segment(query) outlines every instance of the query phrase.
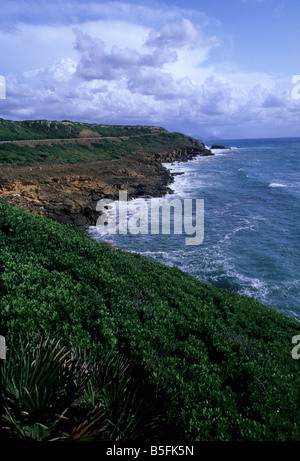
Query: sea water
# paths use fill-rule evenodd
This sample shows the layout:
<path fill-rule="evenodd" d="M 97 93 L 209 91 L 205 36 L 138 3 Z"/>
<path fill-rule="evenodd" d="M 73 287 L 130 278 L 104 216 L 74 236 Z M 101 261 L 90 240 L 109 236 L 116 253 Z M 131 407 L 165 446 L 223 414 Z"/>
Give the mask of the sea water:
<path fill-rule="evenodd" d="M 195 277 L 207 283 L 253 297 L 259 301 L 300 321 L 300 242 L 299 235 L 300 213 L 300 138 L 287 138 L 283 139 L 262 139 L 217 141 L 228 149 L 214 150 L 215 156 L 197 157 L 190 161 L 165 164 L 175 174 L 172 186 L 173 193 L 166 196 L 168 200 L 200 199 L 204 200 L 204 239 L 200 245 L 186 245 L 186 235 L 164 234 L 108 234 L 100 236 L 94 227 L 90 229 L 91 235 L 99 241 L 109 241 L 118 247 L 147 256 L 167 265 L 176 266 Z"/>

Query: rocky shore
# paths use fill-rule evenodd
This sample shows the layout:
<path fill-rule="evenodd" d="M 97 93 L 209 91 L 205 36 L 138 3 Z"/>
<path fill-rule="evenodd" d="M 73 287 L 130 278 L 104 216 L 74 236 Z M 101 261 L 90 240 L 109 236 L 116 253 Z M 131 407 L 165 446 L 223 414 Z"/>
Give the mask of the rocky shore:
<path fill-rule="evenodd" d="M 0 169 L 0 191 L 1 197 L 10 203 L 33 213 L 40 214 L 65 224 L 71 224 L 83 229 L 95 224 L 99 214 L 96 210 L 97 201 L 102 198 L 119 199 L 119 190 L 126 190 L 129 198 L 156 196 L 162 196 L 166 193 L 171 191 L 170 186 L 174 180 L 173 175 L 161 164 L 177 161 L 187 161 L 196 156 L 214 155 L 202 143 L 192 138 L 187 137 L 185 145 L 177 149 L 164 147 L 151 153 L 138 151 L 115 159 L 73 164 L 45 164 L 26 166 L 7 167 L 2 165 Z"/>

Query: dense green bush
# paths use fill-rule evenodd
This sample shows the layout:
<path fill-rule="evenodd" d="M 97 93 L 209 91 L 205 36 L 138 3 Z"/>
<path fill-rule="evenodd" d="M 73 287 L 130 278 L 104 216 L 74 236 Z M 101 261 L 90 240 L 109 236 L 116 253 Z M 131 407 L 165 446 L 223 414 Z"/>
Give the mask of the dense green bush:
<path fill-rule="evenodd" d="M 0 140 L 20 140 L 53 139 L 67 139 L 79 137 L 82 130 L 87 129 L 93 132 L 97 135 L 113 137 L 111 136 L 117 136 L 147 134 L 151 132 L 151 127 L 146 126 L 132 125 L 125 126 L 121 125 L 106 125 L 92 124 L 68 121 L 66 120 L 61 122 L 57 121 L 37 120 L 14 121 L 2 119 L 0 117 Z M 166 131 L 162 128 L 155 128 L 162 132 Z"/>
<path fill-rule="evenodd" d="M 99 142 L 94 142 L 89 146 L 83 145 L 79 143 L 73 144 L 65 142 L 52 145 L 39 144 L 34 147 L 26 145 L 19 145 L 15 143 L 4 143 L 0 144 L 0 164 L 19 165 L 23 166 L 44 163 L 52 164 L 57 162 L 62 164 L 69 163 L 73 164 L 96 161 L 104 159 L 117 158 L 138 151 L 148 152 L 151 151 L 161 151 L 164 146 L 169 150 L 172 145 L 178 149 L 186 140 L 184 136 L 177 133 L 162 133 L 155 136 L 144 136 L 137 137 L 134 135 L 130 137 L 109 139 L 104 138 Z M 1 123 L 0 125 L 0 140 L 1 138 Z M 37 135 L 35 139 L 41 139 Z"/>
<path fill-rule="evenodd" d="M 29 165 L 37 163 L 46 163 L 50 164 L 57 163 L 79 163 L 95 161 L 115 157 L 119 157 L 125 154 L 132 153 L 132 149 L 125 144 L 120 147 L 119 142 L 115 141 L 103 140 L 103 143 L 95 143 L 90 147 L 78 144 L 57 144 L 50 146 L 40 144 L 34 147 L 25 146 L 21 146 L 14 143 L 0 144 L 0 163 L 6 164 Z"/>
<path fill-rule="evenodd" d="M 0 205 L 0 257 L 1 327 L 8 337 L 35 332 L 58 338 L 66 345 L 69 341 L 98 353 L 113 350 L 139 361 L 145 369 L 150 383 L 164 394 L 170 420 L 176 423 L 183 437 L 190 441 L 275 440 L 300 440 L 299 426 L 300 406 L 300 365 L 291 355 L 293 336 L 300 333 L 299 323 L 261 304 L 253 299 L 205 284 L 174 267 L 167 267 L 147 258 L 98 244 L 80 231 L 16 209 L 1 200 Z"/>

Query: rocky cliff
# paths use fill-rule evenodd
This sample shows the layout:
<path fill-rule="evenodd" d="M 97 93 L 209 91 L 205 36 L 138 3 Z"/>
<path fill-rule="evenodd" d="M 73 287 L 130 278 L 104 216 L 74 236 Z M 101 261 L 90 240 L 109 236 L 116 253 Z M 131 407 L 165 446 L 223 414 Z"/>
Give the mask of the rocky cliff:
<path fill-rule="evenodd" d="M 126 190 L 128 194 L 128 199 L 145 196 L 163 196 L 168 190 L 173 181 L 173 175 L 161 164 L 179 160 L 186 161 L 198 155 L 213 155 L 202 143 L 192 138 L 186 137 L 184 144 L 177 149 L 164 146 L 151 152 L 144 152 L 139 149 L 131 154 L 115 159 L 73 164 L 43 164 L 27 166 L 0 166 L 0 193 L 2 198 L 16 206 L 37 214 L 41 214 L 50 218 L 66 224 L 72 224 L 84 229 L 95 224 L 99 214 L 96 210 L 96 203 L 101 198 L 119 199 L 119 190 Z"/>

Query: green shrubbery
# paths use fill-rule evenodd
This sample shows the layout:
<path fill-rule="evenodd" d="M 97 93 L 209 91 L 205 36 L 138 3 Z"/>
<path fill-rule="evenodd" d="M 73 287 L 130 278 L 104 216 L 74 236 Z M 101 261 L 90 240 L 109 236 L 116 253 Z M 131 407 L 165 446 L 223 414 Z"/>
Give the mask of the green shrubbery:
<path fill-rule="evenodd" d="M 12 121 L 10 120 L 0 119 L 0 140 L 25 140 L 48 139 L 60 139 L 75 138 L 79 137 L 82 130 L 86 129 L 93 132 L 97 135 L 113 137 L 114 136 L 118 137 L 126 135 L 147 134 L 151 132 L 151 127 L 135 125 L 130 125 L 126 126 L 120 125 L 110 125 L 92 124 L 67 121 L 60 122 L 56 121 L 38 120 Z M 163 128 L 156 128 L 156 130 L 165 131 Z"/>
<path fill-rule="evenodd" d="M 101 245 L 77 230 L 19 210 L 0 201 L 0 259 L 1 325 L 9 343 L 20 334 L 40 333 L 61 340 L 62 344 L 72 343 L 87 348 L 96 354 L 115 351 L 138 361 L 147 373 L 149 383 L 155 386 L 164 396 L 170 421 L 176 422 L 182 436 L 190 441 L 203 440 L 299 440 L 300 382 L 299 363 L 291 357 L 291 338 L 300 332 L 299 323 L 259 303 L 253 299 L 207 285 L 175 268 L 170 268 L 144 257 Z"/>
<path fill-rule="evenodd" d="M 132 152 L 131 148 L 124 145 L 120 146 L 116 141 L 103 140 L 103 142 L 97 144 L 95 143 L 90 147 L 78 144 L 56 144 L 51 146 L 43 145 L 38 145 L 34 147 L 24 146 L 20 146 L 14 143 L 4 144 L 0 144 L 0 164 L 30 165 L 37 163 L 46 163 L 50 164 L 57 163 L 72 163 L 70 164 L 95 161 L 117 157 Z"/>
<path fill-rule="evenodd" d="M 75 163 L 88 162 L 106 159 L 115 158 L 138 151 L 160 151 L 164 146 L 169 149 L 173 147 L 178 149 L 187 142 L 187 137 L 179 133 L 169 133 L 163 128 L 154 128 L 146 126 L 130 126 L 86 124 L 66 121 L 68 123 L 43 121 L 22 121 L 18 122 L 0 119 L 0 141 L 34 140 L 53 139 L 79 139 L 82 130 L 88 130 L 96 136 L 100 135 L 102 139 L 96 142 L 92 142 L 89 146 L 79 143 L 71 143 L 67 141 L 51 145 L 39 144 L 33 147 L 26 145 L 19 146 L 16 142 L 0 144 L 0 164 L 18 165 L 22 166 L 43 163 Z"/>
<path fill-rule="evenodd" d="M 31 165 L 37 163 L 46 163 L 50 164 L 57 163 L 80 163 L 120 157 L 138 151 L 148 152 L 161 151 L 164 146 L 169 150 L 171 145 L 178 149 L 182 142 L 183 146 L 187 138 L 183 135 L 176 133 L 162 133 L 155 136 L 146 136 L 122 138 L 110 139 L 103 138 L 100 142 L 94 142 L 89 146 L 78 143 L 74 144 L 70 143 L 47 145 L 41 143 L 33 147 L 25 145 L 19 145 L 15 143 L 6 143 L 0 144 L 0 164 L 27 165 Z M 0 125 L 0 140 L 1 138 L 1 123 Z M 35 139 L 41 139 L 37 134 Z M 149 134 L 142 131 L 140 134 Z M 129 133 L 134 132 L 133 127 Z"/>

